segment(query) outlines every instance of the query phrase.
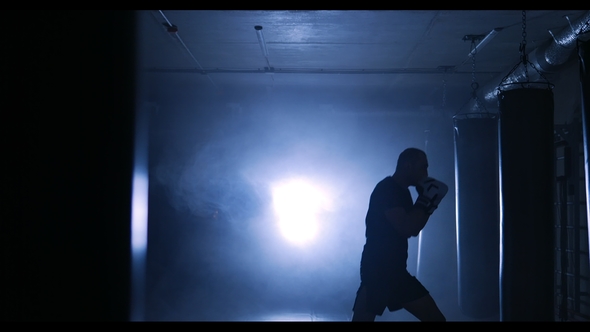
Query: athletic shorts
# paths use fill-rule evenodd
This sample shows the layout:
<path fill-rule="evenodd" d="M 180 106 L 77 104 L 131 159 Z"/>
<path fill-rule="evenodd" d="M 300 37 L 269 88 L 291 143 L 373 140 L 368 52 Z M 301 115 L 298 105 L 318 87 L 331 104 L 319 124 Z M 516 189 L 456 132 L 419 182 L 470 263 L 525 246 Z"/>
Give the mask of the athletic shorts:
<path fill-rule="evenodd" d="M 405 304 L 421 298 L 429 294 L 428 290 L 413 276 L 406 271 L 404 271 L 387 283 L 378 281 L 374 282 L 370 280 L 363 280 L 357 292 L 355 303 L 353 307 L 353 312 L 358 305 L 362 307 L 362 303 L 356 303 L 362 301 L 359 295 L 362 288 L 366 286 L 366 303 L 367 311 L 376 315 L 382 315 L 386 307 L 391 311 L 401 310 Z"/>

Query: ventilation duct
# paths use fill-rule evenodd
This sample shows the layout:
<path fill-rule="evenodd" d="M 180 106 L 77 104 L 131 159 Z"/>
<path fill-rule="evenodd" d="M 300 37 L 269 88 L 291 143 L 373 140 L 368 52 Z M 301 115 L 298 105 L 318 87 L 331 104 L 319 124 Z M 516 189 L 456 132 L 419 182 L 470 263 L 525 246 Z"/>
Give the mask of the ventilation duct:
<path fill-rule="evenodd" d="M 527 56 L 528 60 L 542 73 L 548 73 L 557 72 L 560 66 L 566 63 L 576 50 L 576 41 L 579 35 L 590 31 L 590 11 L 588 11 L 560 31 L 561 32 L 555 34 L 549 31 L 553 38 L 548 43 L 533 50 Z M 540 76 L 535 70 L 528 70 L 528 80 L 526 77 L 524 66 L 518 66 L 512 73 L 503 80 L 503 83 L 532 82 L 539 80 Z M 498 86 L 502 81 L 503 77 L 493 81 L 493 84 L 486 85 L 482 90 L 484 103 L 493 107 L 497 106 L 497 96 Z M 477 107 L 474 102 L 471 107 L 472 111 L 477 111 Z"/>

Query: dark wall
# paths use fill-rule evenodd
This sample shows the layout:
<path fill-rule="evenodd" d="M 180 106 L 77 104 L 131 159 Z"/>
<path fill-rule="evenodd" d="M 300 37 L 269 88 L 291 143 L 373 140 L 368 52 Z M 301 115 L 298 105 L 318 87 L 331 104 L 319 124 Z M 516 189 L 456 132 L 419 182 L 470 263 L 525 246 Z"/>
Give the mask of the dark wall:
<path fill-rule="evenodd" d="M 129 270 L 129 227 L 131 180 L 134 79 L 134 46 L 132 42 L 135 26 L 133 13 L 122 11 L 8 11 L 2 25 L 4 50 L 0 70 L 4 79 L 3 94 L 6 98 L 3 110 L 8 119 L 3 121 L 4 145 L 8 153 L 3 159 L 10 169 L 4 172 L 5 210 L 9 213 L 2 218 L 2 321 L 81 321 L 126 320 L 128 316 Z"/>

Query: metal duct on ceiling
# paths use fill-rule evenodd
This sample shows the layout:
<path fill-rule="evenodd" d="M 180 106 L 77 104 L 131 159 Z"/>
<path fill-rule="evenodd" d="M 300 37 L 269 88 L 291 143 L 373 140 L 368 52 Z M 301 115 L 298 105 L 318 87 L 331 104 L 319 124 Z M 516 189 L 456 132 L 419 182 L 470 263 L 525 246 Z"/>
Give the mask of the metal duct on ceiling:
<path fill-rule="evenodd" d="M 590 11 L 587 12 L 572 22 L 568 19 L 569 25 L 563 28 L 559 33 L 555 34 L 549 31 L 553 38 L 550 42 L 531 51 L 528 55 L 528 60 L 542 73 L 550 73 L 558 71 L 560 66 L 566 63 L 576 50 L 576 41 L 579 35 L 590 31 Z M 528 80 L 525 71 L 524 66 L 519 66 L 508 76 L 504 79 L 503 83 L 513 83 L 529 81 L 534 82 L 540 79 L 539 73 L 534 70 L 528 70 Z M 497 104 L 497 96 L 498 86 L 504 77 L 499 77 L 498 79 L 491 81 L 495 84 L 489 84 L 482 89 L 485 103 L 491 106 Z M 471 110 L 477 110 L 475 103 L 473 103 Z"/>

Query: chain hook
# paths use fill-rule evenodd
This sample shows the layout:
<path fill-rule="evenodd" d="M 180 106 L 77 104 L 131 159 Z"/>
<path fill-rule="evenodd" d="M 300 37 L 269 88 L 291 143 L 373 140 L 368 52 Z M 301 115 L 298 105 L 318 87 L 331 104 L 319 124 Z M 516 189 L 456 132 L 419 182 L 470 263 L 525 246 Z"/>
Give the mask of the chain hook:
<path fill-rule="evenodd" d="M 443 88 L 442 99 L 442 103 L 441 108 L 443 108 L 444 109 L 446 105 L 446 101 L 447 85 L 446 78 L 447 68 L 445 68 L 443 75 Z"/>
<path fill-rule="evenodd" d="M 475 76 L 476 66 L 476 59 L 477 51 L 476 42 L 480 39 L 474 38 L 472 40 L 471 46 L 472 50 L 472 81 L 471 85 L 472 91 L 472 98 L 473 98 L 475 102 L 475 106 L 478 110 L 482 110 L 482 109 L 487 112 L 487 111 L 484 105 L 482 104 L 477 95 L 477 91 L 479 87 L 479 85 L 476 80 L 476 74 Z"/>
<path fill-rule="evenodd" d="M 533 63 L 529 61 L 528 56 L 526 52 L 527 36 L 526 27 L 526 10 L 522 10 L 522 40 L 519 47 L 520 57 L 521 61 L 517 63 L 509 73 L 501 80 L 500 84 L 497 88 L 498 96 L 502 89 L 512 84 L 520 84 L 524 88 L 526 84 L 535 83 L 537 82 L 529 82 L 528 66 L 530 65 L 541 78 L 544 79 L 547 84 L 549 89 L 553 89 L 553 84 L 551 84 L 539 69 Z M 525 81 L 523 82 L 510 82 L 506 83 L 507 79 L 513 74 L 518 67 L 521 63 L 523 65 Z"/>

